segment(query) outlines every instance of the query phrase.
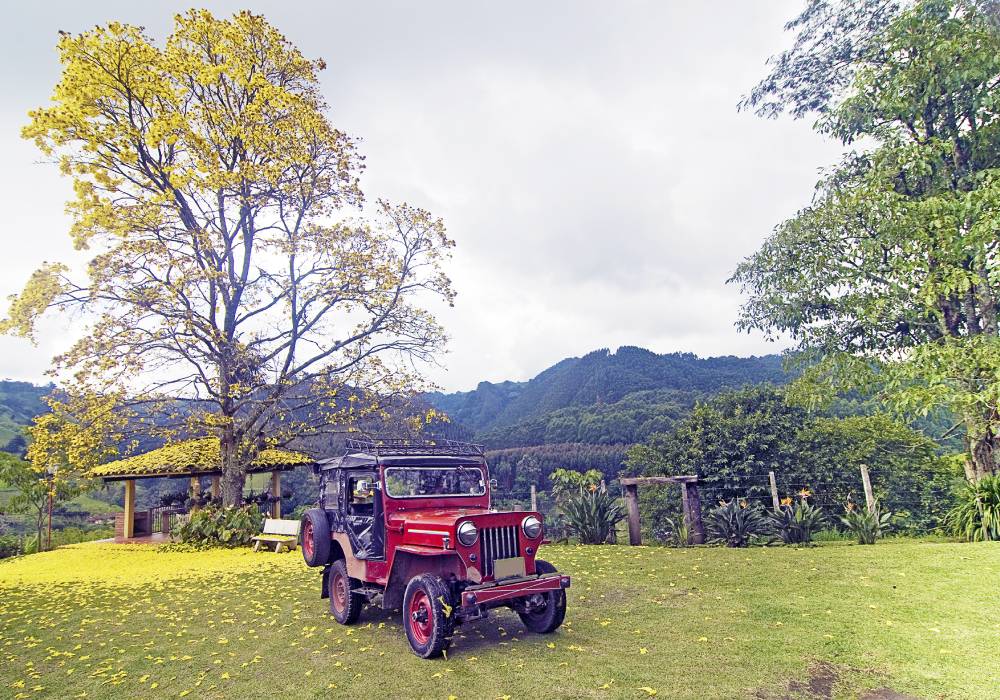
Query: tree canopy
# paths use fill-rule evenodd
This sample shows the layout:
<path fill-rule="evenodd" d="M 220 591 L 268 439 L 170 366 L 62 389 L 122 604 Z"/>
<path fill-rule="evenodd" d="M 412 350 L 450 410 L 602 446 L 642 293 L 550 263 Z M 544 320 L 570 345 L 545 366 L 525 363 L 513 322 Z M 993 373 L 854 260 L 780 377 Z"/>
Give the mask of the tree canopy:
<path fill-rule="evenodd" d="M 420 377 L 412 361 L 429 359 L 443 344 L 445 334 L 425 306 L 437 297 L 450 304 L 454 293 L 442 267 L 452 245 L 441 220 L 420 208 L 379 200 L 365 207 L 358 179 L 364 163 L 352 138 L 332 125 L 317 80 L 325 62 L 306 58 L 263 17 L 244 11 L 222 20 L 203 10 L 176 16 L 173 33 L 160 46 L 141 28 L 115 22 L 77 35 L 63 33 L 57 44 L 63 71 L 50 105 L 33 111 L 23 132 L 73 180 L 75 197 L 69 204 L 74 245 L 93 252 L 84 276 L 59 262 L 42 265 L 13 302 L 1 330 L 32 337 L 39 317 L 48 310 L 81 312 L 86 322 L 79 339 L 55 360 L 70 415 L 74 398 L 118 397 L 111 411 L 133 410 L 134 424 L 166 436 L 218 436 L 224 468 L 223 493 L 228 503 L 239 501 L 245 471 L 264 435 L 279 445 L 379 409 L 374 397 L 411 389 Z"/>
<path fill-rule="evenodd" d="M 969 450 L 967 476 L 974 480 L 1000 468 L 1000 337 L 997 318 L 1000 281 L 1000 43 L 990 3 L 926 0 L 906 5 L 872 0 L 813 1 L 789 28 L 799 32 L 795 47 L 778 58 L 772 72 L 743 104 L 772 115 L 783 105 L 795 115 L 818 113 L 816 129 L 856 147 L 822 177 L 813 202 L 777 227 L 759 251 L 738 267 L 732 278 L 748 296 L 737 325 L 776 336 L 792 335 L 812 365 L 799 386 L 807 398 L 829 397 L 834 389 L 872 387 L 894 409 L 913 416 L 946 409 L 962 421 Z"/>

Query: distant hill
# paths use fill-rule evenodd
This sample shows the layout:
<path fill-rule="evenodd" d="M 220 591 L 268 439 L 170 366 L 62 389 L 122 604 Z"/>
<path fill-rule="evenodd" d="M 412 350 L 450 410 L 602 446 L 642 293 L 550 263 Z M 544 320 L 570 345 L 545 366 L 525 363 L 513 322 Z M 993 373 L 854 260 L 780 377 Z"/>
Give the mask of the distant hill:
<path fill-rule="evenodd" d="M 10 441 L 22 432 L 23 427 L 29 425 L 35 416 L 48 411 L 47 405 L 41 399 L 53 390 L 53 385 L 38 386 L 28 382 L 12 381 L 0 381 L 0 450 L 7 446 Z"/>
<path fill-rule="evenodd" d="M 649 433 L 668 429 L 675 419 L 687 413 L 697 399 L 730 388 L 758 382 L 786 383 L 781 356 L 700 358 L 692 353 L 657 354 L 643 348 L 624 346 L 613 353 L 604 348 L 578 358 L 566 358 L 526 382 L 480 383 L 473 392 L 431 393 L 425 397 L 430 404 L 448 414 L 452 421 L 492 449 L 556 443 L 625 444 L 643 440 Z"/>

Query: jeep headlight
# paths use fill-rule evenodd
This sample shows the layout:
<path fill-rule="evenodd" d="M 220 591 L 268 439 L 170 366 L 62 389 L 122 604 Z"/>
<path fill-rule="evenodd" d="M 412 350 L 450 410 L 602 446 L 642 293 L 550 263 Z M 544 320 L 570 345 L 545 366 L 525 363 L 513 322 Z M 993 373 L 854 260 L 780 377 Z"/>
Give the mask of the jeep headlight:
<path fill-rule="evenodd" d="M 471 546 L 476 542 L 478 535 L 478 530 L 475 524 L 470 521 L 465 521 L 460 524 L 457 530 L 457 537 L 460 543 L 465 546 Z"/>
<path fill-rule="evenodd" d="M 536 539 L 541 536 L 543 528 L 542 523 L 537 517 L 530 515 L 525 518 L 522 522 L 522 529 L 525 536 L 530 539 Z"/>

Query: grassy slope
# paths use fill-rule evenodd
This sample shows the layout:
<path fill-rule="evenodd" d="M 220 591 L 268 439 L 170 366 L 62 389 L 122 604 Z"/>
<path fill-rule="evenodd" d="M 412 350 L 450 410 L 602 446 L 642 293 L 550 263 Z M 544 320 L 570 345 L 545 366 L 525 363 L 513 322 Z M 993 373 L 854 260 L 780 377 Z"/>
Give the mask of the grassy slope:
<path fill-rule="evenodd" d="M 851 698 L 865 688 L 886 686 L 923 697 L 982 698 L 999 696 L 1000 664 L 993 663 L 1000 636 L 1000 545 L 896 542 L 869 547 L 830 545 L 807 549 L 776 548 L 744 550 L 549 546 L 546 556 L 574 577 L 566 626 L 550 638 L 528 634 L 509 611 L 463 629 L 447 660 L 421 661 L 409 653 L 397 616 L 367 610 L 357 628 L 338 627 L 317 595 L 318 574 L 305 568 L 299 555 L 242 552 L 162 553 L 150 548 L 88 544 L 0 563 L 0 696 L 59 697 L 256 697 L 277 692 L 286 697 L 572 698 L 649 696 L 641 687 L 656 688 L 658 697 L 727 698 L 786 693 L 789 681 L 808 678 L 811 664 L 829 661 L 840 671 L 836 695 Z"/>

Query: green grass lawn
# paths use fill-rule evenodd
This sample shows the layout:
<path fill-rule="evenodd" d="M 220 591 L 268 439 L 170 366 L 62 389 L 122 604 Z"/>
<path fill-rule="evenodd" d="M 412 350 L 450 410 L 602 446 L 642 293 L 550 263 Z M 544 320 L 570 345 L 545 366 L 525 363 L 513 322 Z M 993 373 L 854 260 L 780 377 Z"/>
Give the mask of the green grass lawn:
<path fill-rule="evenodd" d="M 151 547 L 86 544 L 0 563 L 0 697 L 29 698 L 321 697 L 382 698 L 643 698 L 655 691 L 657 698 L 856 697 L 885 688 L 921 698 L 1000 698 L 1000 544 L 934 543 L 898 540 L 867 547 L 836 544 L 811 548 L 697 549 L 550 546 L 546 556 L 574 578 L 566 624 L 554 636 L 532 636 L 509 611 L 461 628 L 447 659 L 421 662 L 409 652 L 397 615 L 368 610 L 353 629 L 336 625 L 318 595 L 318 572 L 305 568 L 300 555 L 221 550 L 195 553 L 159 552 Z"/>

